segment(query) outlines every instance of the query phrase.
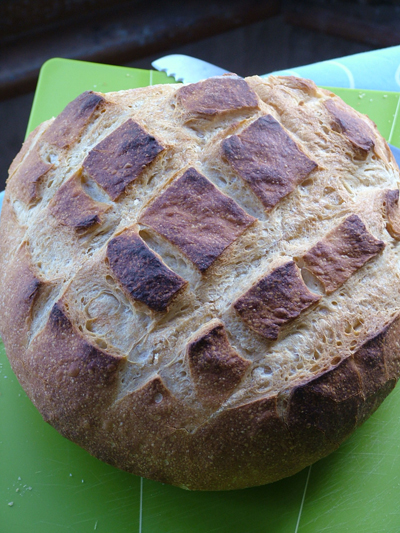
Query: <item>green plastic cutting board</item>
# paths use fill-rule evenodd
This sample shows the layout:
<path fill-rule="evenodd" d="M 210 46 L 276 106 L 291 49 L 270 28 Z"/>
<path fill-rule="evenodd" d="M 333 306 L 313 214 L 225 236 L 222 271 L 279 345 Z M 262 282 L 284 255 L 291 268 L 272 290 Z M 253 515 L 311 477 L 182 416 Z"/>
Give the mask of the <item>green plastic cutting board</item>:
<path fill-rule="evenodd" d="M 0 533 L 62 533 L 66 532 L 133 533 L 341 533 L 398 533 L 400 529 L 400 385 L 374 415 L 334 454 L 290 478 L 267 486 L 231 492 L 193 493 L 133 476 L 102 463 L 59 435 L 55 430 L 44 422 L 19 385 L 0 346 Z M 59 59 L 52 59 L 42 68 L 28 129 L 60 112 L 67 103 L 84 90 L 93 89 L 103 92 L 174 81 L 161 73 Z M 400 147 L 400 122 L 397 118 L 400 94 L 344 89 L 336 89 L 337 93 L 350 104 L 373 119 L 386 139 Z"/>

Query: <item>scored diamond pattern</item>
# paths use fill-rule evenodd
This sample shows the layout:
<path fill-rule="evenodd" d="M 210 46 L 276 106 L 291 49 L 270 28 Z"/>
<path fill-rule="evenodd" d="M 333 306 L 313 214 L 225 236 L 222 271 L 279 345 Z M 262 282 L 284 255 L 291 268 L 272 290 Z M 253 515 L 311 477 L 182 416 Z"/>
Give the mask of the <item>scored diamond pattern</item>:
<path fill-rule="evenodd" d="M 303 260 L 306 268 L 319 279 L 328 294 L 337 289 L 368 261 L 384 249 L 386 243 L 378 240 L 368 232 L 364 224 L 358 216 L 354 214 L 348 217 L 338 226 L 330 232 L 304 255 Z"/>
<path fill-rule="evenodd" d="M 112 200 L 116 200 L 125 191 L 126 187 L 136 180 L 164 148 L 153 136 L 148 134 L 133 120 L 129 119 L 92 149 L 84 161 L 83 166 L 88 175 L 98 183 L 108 194 Z"/>
<path fill-rule="evenodd" d="M 126 293 L 132 300 L 142 302 L 154 311 L 166 311 L 172 301 L 187 284 L 185 280 L 168 268 L 162 261 L 133 230 L 128 229 L 110 241 L 107 248 L 107 257 L 112 272 L 119 282 Z"/>
<path fill-rule="evenodd" d="M 258 106 L 258 100 L 257 96 L 245 81 L 237 76 L 232 75 L 230 76 L 210 78 L 195 84 L 185 85 L 177 91 L 177 103 L 186 111 L 185 120 L 199 118 L 212 118 L 216 116 L 240 111 L 249 112 L 254 111 Z"/>
<path fill-rule="evenodd" d="M 150 227 L 180 249 L 182 253 L 188 257 L 201 272 L 206 271 L 237 238 L 250 226 L 256 221 L 249 215 L 230 198 L 222 193 L 206 178 L 195 169 L 191 168 L 169 186 L 164 193 L 153 201 L 140 218 L 139 222 Z"/>
<path fill-rule="evenodd" d="M 300 270 L 294 262 L 290 261 L 278 267 L 262 278 L 234 303 L 234 308 L 241 318 L 251 329 L 269 340 L 276 340 L 282 327 L 296 318 L 304 311 L 320 300 L 321 296 L 311 292 L 302 279 Z"/>
<path fill-rule="evenodd" d="M 316 163 L 306 156 L 278 122 L 269 114 L 258 119 L 254 122 L 239 135 L 233 135 L 222 142 L 222 155 L 238 175 L 245 181 L 260 200 L 267 211 L 272 209 L 279 201 L 290 193 L 317 167 Z"/>

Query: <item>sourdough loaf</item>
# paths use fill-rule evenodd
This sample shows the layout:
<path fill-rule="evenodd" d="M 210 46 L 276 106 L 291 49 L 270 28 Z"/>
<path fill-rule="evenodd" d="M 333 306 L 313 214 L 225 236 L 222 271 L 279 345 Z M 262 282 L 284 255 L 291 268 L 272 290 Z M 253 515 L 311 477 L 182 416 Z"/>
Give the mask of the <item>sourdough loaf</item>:
<path fill-rule="evenodd" d="M 87 92 L 74 99 L 58 117 L 43 123 L 31 133 L 11 166 L 0 224 L 0 332 L 15 374 L 44 419 L 64 435 L 104 461 L 138 475 L 192 489 L 207 490 L 233 489 L 271 482 L 290 475 L 332 452 L 373 412 L 394 387 L 400 372 L 400 260 L 399 170 L 386 143 L 371 121 L 310 81 L 292 77 L 240 78 L 230 74 L 189 85 L 165 85 L 105 94 Z"/>

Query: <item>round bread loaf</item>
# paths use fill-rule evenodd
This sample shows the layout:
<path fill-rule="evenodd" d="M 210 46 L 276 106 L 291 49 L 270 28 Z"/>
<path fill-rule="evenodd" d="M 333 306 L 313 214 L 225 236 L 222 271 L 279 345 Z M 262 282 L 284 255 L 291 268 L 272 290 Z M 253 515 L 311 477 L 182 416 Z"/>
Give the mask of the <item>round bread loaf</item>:
<path fill-rule="evenodd" d="M 373 123 L 333 94 L 297 77 L 241 78 L 230 74 L 189 85 L 165 85 L 105 94 L 86 92 L 70 103 L 58 117 L 44 123 L 31 133 L 11 166 L 0 224 L 0 331 L 14 372 L 47 423 L 103 461 L 135 474 L 190 489 L 207 490 L 234 489 L 268 483 L 290 475 L 332 452 L 373 412 L 394 387 L 400 372 L 400 257 L 399 170 L 388 147 Z"/>

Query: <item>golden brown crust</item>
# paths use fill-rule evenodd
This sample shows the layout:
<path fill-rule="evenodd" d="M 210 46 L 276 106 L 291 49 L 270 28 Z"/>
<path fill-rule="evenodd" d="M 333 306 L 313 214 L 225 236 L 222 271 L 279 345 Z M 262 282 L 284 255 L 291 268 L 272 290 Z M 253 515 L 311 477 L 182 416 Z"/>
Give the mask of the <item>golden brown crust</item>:
<path fill-rule="evenodd" d="M 320 300 L 321 296 L 311 292 L 305 284 L 301 277 L 300 270 L 294 262 L 290 261 L 278 267 L 261 279 L 234 303 L 234 308 L 246 325 L 267 339 L 276 340 L 282 327 L 296 318 L 304 311 Z"/>
<path fill-rule="evenodd" d="M 150 443 L 153 437 L 153 442 L 160 440 L 157 434 L 161 432 L 162 437 L 166 437 L 177 429 L 184 426 L 187 421 L 187 417 L 191 418 L 193 415 L 170 391 L 165 385 L 161 377 L 157 375 L 153 377 L 137 390 L 127 395 L 110 409 L 110 422 L 113 423 L 113 418 L 112 413 L 120 410 L 126 415 L 121 417 L 127 419 L 128 425 L 132 418 L 142 425 L 142 431 L 139 431 L 140 439 L 143 443 Z M 147 416 L 142 416 L 145 412 Z"/>
<path fill-rule="evenodd" d="M 29 205 L 35 203 L 39 200 L 39 185 L 48 172 L 54 168 L 53 164 L 48 163 L 42 160 L 38 151 L 37 147 L 34 147 L 24 159 L 22 163 L 17 167 L 13 176 L 13 180 L 10 189 L 19 191 L 19 197 L 25 204 Z"/>
<path fill-rule="evenodd" d="M 292 89 L 299 90 L 300 94 L 307 94 L 308 96 L 315 97 L 318 95 L 318 89 L 315 83 L 311 80 L 306 79 L 293 76 L 285 76 L 280 79 L 284 80 L 286 86 Z"/>
<path fill-rule="evenodd" d="M 30 133 L 22 145 L 21 149 L 15 157 L 10 166 L 9 171 L 9 176 L 11 177 L 22 162 L 25 157 L 31 148 L 40 132 L 43 128 L 43 124 L 40 124 Z"/>
<path fill-rule="evenodd" d="M 296 450 L 295 442 L 279 412 L 277 396 L 272 396 L 232 409 L 228 409 L 212 420 L 206 425 L 198 430 L 192 453 L 194 457 L 199 455 L 201 476 L 196 473 L 201 483 L 200 490 L 219 490 L 223 487 L 232 490 L 257 484 L 253 482 L 258 475 L 264 479 L 276 480 L 278 470 L 284 477 L 293 471 L 294 455 L 299 460 Z M 189 481 L 194 483 L 195 479 Z"/>
<path fill-rule="evenodd" d="M 391 324 L 367 342 L 355 353 L 337 367 L 307 383 L 298 386 L 282 395 L 258 400 L 236 408 L 226 410 L 197 432 L 194 456 L 202 449 L 202 456 L 211 460 L 203 459 L 201 480 L 202 486 L 197 488 L 218 490 L 226 487 L 226 479 L 231 480 L 229 488 L 234 489 L 254 485 L 256 476 L 270 482 L 292 474 L 335 450 L 343 440 L 375 410 L 394 387 L 395 381 L 385 365 L 376 365 L 374 378 L 379 380 L 371 387 L 360 376 L 375 357 L 394 361 L 398 370 L 400 351 L 397 340 L 400 329 L 400 320 L 397 316 Z"/>
<path fill-rule="evenodd" d="M 351 276 L 368 261 L 383 250 L 385 246 L 384 242 L 377 239 L 367 231 L 366 227 L 358 216 L 353 214 L 348 217 L 338 226 L 334 229 L 303 256 L 303 260 L 306 268 L 322 282 L 328 295 L 341 286 Z"/>
<path fill-rule="evenodd" d="M 377 335 L 367 341 L 352 355 L 341 362 L 338 366 L 307 383 L 294 388 L 291 393 L 288 414 L 289 427 L 296 432 L 301 440 L 303 436 L 309 445 L 311 435 L 316 450 L 325 438 L 336 447 L 352 433 L 356 427 L 372 414 L 395 385 L 397 380 L 388 369 L 387 364 L 391 359 L 398 370 L 400 353 L 396 339 L 400 326 L 400 320 L 398 316 Z"/>
<path fill-rule="evenodd" d="M 400 251 L 396 242 L 399 174 L 378 134 L 373 132 L 374 150 L 361 140 L 369 120 L 338 104 L 350 117 L 330 113 L 325 101 L 337 98 L 306 80 L 272 77 L 231 84 L 235 89 L 224 98 L 219 80 L 216 95 L 207 92 L 208 82 L 193 91 L 169 85 L 106 95 L 87 94 L 77 99 L 51 127 L 48 122 L 31 137 L 13 166 L 3 206 L 0 228 L 0 329 L 14 372 L 43 417 L 63 434 L 102 460 L 133 473 L 191 489 L 208 490 L 236 489 L 271 482 L 299 471 L 337 448 L 380 404 L 394 386 L 400 374 Z M 238 136 L 269 114 L 278 124 L 276 140 L 277 169 L 292 168 L 287 180 L 296 186 L 270 210 L 261 208 L 253 190 L 221 156 L 220 144 L 233 133 Z M 146 167 L 132 188 L 124 182 L 125 154 L 118 125 L 143 125 L 144 152 L 134 151 L 134 159 Z M 100 146 L 105 138 L 111 190 L 114 176 L 119 175 L 122 191 L 113 202 L 109 191 L 82 169 L 87 154 Z M 53 168 L 29 181 L 17 177 L 33 153 Z M 308 171 L 308 179 L 293 177 L 297 167 L 282 161 L 283 148 Z M 147 158 L 155 146 L 154 165 Z M 178 98 L 188 93 L 187 107 Z M 247 152 L 260 155 L 257 147 Z"/>
<path fill-rule="evenodd" d="M 145 210 L 140 219 L 140 223 L 151 227 L 161 235 L 180 249 L 194 264 L 202 272 L 208 269 L 219 257 L 255 220 L 242 209 L 230 198 L 221 193 L 209 180 L 191 167 Z"/>
<path fill-rule="evenodd" d="M 269 114 L 258 119 L 239 135 L 234 135 L 222 141 L 222 152 L 224 157 L 243 180 L 248 184 L 267 210 L 272 209 L 280 200 L 291 192 L 316 168 L 317 164 L 305 155 L 277 121 Z"/>
<path fill-rule="evenodd" d="M 29 374 L 29 386 L 31 397 L 41 412 L 45 420 L 53 425 L 69 438 L 76 436 L 87 426 L 98 424 L 103 412 L 112 401 L 115 395 L 119 373 L 125 362 L 123 358 L 110 355 L 85 341 L 78 330 L 72 324 L 65 313 L 63 302 L 54 304 L 44 329 L 33 340 L 27 353 L 24 363 Z"/>
<path fill-rule="evenodd" d="M 177 416 L 169 398 L 166 405 L 168 416 L 156 418 L 155 422 L 166 421 L 159 430 L 162 434 L 162 443 L 154 443 L 155 433 L 149 427 L 139 432 L 141 448 L 146 452 L 137 459 L 142 465 L 131 469 L 137 474 L 150 476 L 163 482 L 181 484 L 188 488 L 200 490 L 236 489 L 274 481 L 294 473 L 337 449 L 341 442 L 376 409 L 392 389 L 396 381 L 388 370 L 386 361 L 393 360 L 399 371 L 400 353 L 397 340 L 400 329 L 400 320 L 397 316 L 389 325 L 359 348 L 356 353 L 331 370 L 282 394 L 260 399 L 235 408 L 222 411 L 193 433 L 188 434 L 180 429 L 173 417 Z M 135 413 L 137 408 L 141 412 L 149 402 L 138 402 L 133 410 L 131 403 L 124 409 L 124 413 Z M 149 460 L 148 449 L 152 444 L 157 450 L 157 460 Z M 364 377 L 374 371 L 374 384 Z M 129 435 L 129 427 L 124 427 L 125 436 Z M 377 364 L 372 363 L 377 356 L 381 362 Z M 115 458 L 108 457 L 108 461 L 115 464 Z M 177 400 L 172 404 L 179 410 Z M 125 425 L 129 424 L 126 416 Z"/>
<path fill-rule="evenodd" d="M 9 331 L 10 333 L 5 341 L 7 347 L 7 342 L 23 351 L 27 347 L 33 305 L 44 284 L 32 267 L 31 260 L 27 244 L 23 242 L 12 258 L 8 262 L 7 266 L 10 270 L 7 280 L 2 283 L 0 287 L 0 304 L 3 311 L 0 318 L 0 326 L 2 331 Z"/>
<path fill-rule="evenodd" d="M 148 134 L 133 120 L 129 119 L 104 139 L 91 150 L 83 163 L 83 167 L 87 174 L 99 184 L 108 194 L 112 200 L 116 200 L 125 190 L 127 186 L 137 179 L 147 166 L 151 164 L 158 154 L 164 150 L 154 136 Z"/>

